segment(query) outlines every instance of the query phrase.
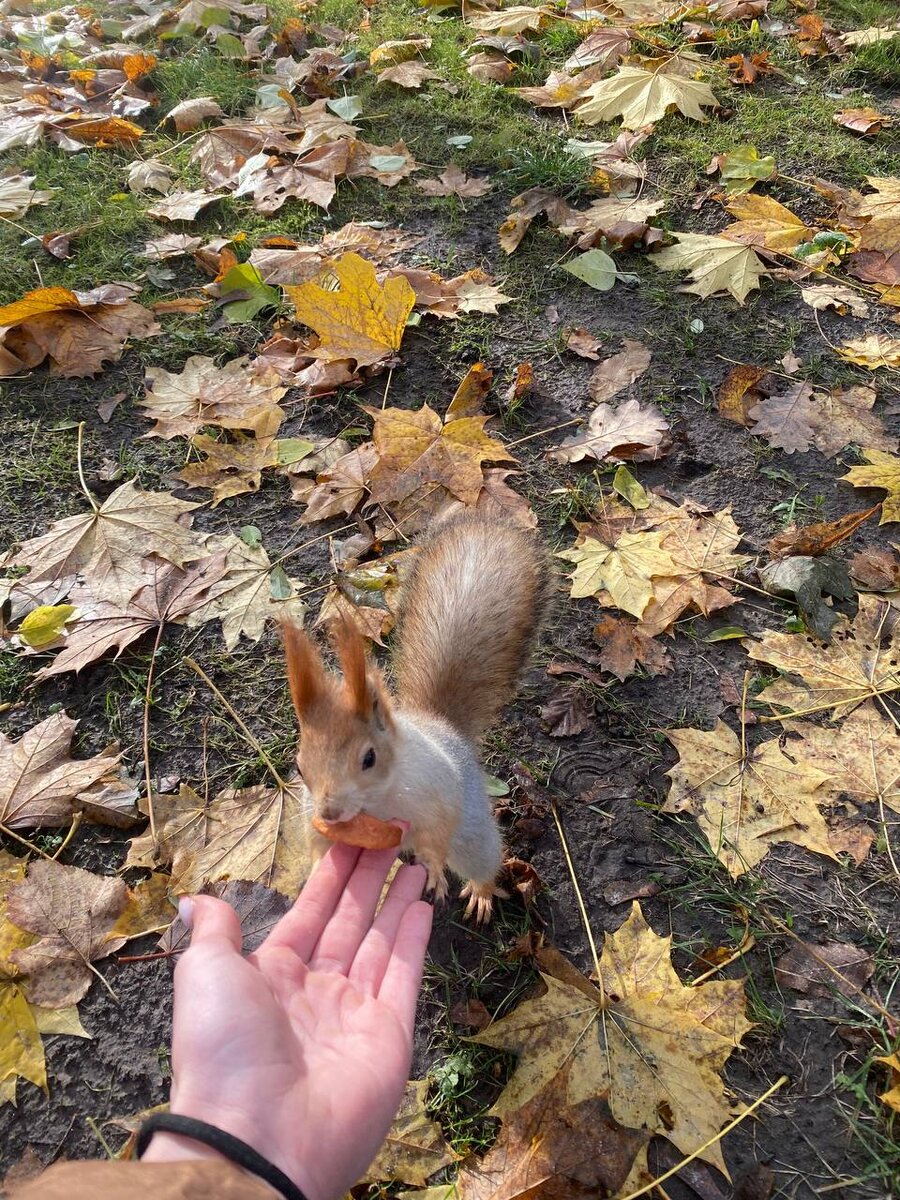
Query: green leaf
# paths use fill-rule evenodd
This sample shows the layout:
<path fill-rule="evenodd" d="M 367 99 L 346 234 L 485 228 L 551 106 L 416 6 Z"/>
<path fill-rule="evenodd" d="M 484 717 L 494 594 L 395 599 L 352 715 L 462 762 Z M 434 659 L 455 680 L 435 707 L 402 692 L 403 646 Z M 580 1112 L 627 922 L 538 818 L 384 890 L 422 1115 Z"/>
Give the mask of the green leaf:
<path fill-rule="evenodd" d="M 602 291 L 610 290 L 616 282 L 617 272 L 615 264 L 610 256 L 602 250 L 592 249 L 563 265 L 563 269 L 597 290 Z"/>
<path fill-rule="evenodd" d="M 350 122 L 362 113 L 363 105 L 358 95 L 350 95 L 326 100 L 326 107 L 345 121 Z"/>
<path fill-rule="evenodd" d="M 761 157 L 755 146 L 745 144 L 737 147 L 723 157 L 720 168 L 720 177 L 727 193 L 734 195 L 750 191 L 756 182 L 771 179 L 776 173 L 776 164 L 774 156 Z"/>
<path fill-rule="evenodd" d="M 277 463 L 281 466 L 290 465 L 300 461 L 311 453 L 315 448 L 314 444 L 305 440 L 296 438 L 277 439 L 276 445 Z"/>
<path fill-rule="evenodd" d="M 745 630 L 736 626 L 723 626 L 709 633 L 703 640 L 708 643 L 715 643 L 724 641 L 744 638 L 748 636 Z"/>
<path fill-rule="evenodd" d="M 255 547 L 261 545 L 262 539 L 261 529 L 253 525 L 246 525 L 240 528 L 239 535 L 241 540 L 247 545 L 251 547 Z"/>
<path fill-rule="evenodd" d="M 508 795 L 510 790 L 508 784 L 496 777 L 483 772 L 483 780 L 486 792 L 489 796 L 496 797 L 502 797 Z"/>
<path fill-rule="evenodd" d="M 619 495 L 633 508 L 638 511 L 646 509 L 650 503 L 647 492 L 624 465 L 620 465 L 616 471 L 612 481 L 613 490 Z"/>
<path fill-rule="evenodd" d="M 273 598 L 282 600 L 290 598 L 294 592 L 292 586 L 283 568 L 280 564 L 276 564 L 269 575 L 270 594 Z"/>
<path fill-rule="evenodd" d="M 258 270 L 248 262 L 234 265 L 226 273 L 220 283 L 220 297 L 226 301 L 230 292 L 241 293 L 240 297 L 226 304 L 223 310 L 224 317 L 231 323 L 251 321 L 262 310 L 280 305 L 282 296 L 280 289 L 265 284 Z"/>

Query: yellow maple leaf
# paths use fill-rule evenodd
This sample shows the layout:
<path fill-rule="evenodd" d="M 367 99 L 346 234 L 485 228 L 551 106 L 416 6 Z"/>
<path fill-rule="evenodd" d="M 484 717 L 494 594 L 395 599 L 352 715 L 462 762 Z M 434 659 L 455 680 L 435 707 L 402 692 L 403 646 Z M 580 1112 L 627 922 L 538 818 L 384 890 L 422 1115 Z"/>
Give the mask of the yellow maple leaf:
<path fill-rule="evenodd" d="M 868 218 L 860 233 L 860 249 L 878 251 L 888 256 L 900 250 L 900 178 L 870 177 L 866 180 L 876 191 L 864 196 L 858 208 L 859 216 Z"/>
<path fill-rule="evenodd" d="M 727 206 L 727 211 L 739 219 L 722 230 L 721 236 L 728 239 L 771 250 L 787 253 L 794 251 L 796 247 L 813 236 L 815 230 L 808 226 L 787 208 L 770 197 L 751 193 L 733 197 Z"/>
<path fill-rule="evenodd" d="M 426 404 L 421 410 L 383 409 L 365 408 L 374 421 L 373 439 L 380 458 L 370 477 L 369 484 L 373 499 L 380 503 L 402 500 L 424 484 L 441 484 L 466 505 L 475 503 L 483 485 L 482 462 L 515 462 L 504 445 L 484 432 L 487 416 L 457 418 L 442 424 L 440 417 Z"/>
<path fill-rule="evenodd" d="M 60 287 L 37 288 L 27 293 L 20 299 L 4 306 L 0 307 L 0 327 L 8 328 L 17 326 L 37 316 L 67 309 L 77 310 L 81 307 L 77 296 L 68 289 Z"/>
<path fill-rule="evenodd" d="M 709 84 L 677 74 L 668 74 L 662 69 L 650 70 L 634 65 L 620 66 L 616 74 L 593 85 L 587 93 L 587 100 L 576 109 L 577 118 L 588 125 L 621 117 L 625 128 L 637 130 L 660 120 L 673 107 L 688 117 L 701 122 L 706 120 L 702 107 L 714 107 L 719 104 Z"/>
<path fill-rule="evenodd" d="M 890 1087 L 888 1091 L 879 1094 L 879 1099 L 886 1105 L 900 1114 L 900 1057 L 897 1053 L 884 1057 L 876 1057 L 873 1061 L 881 1063 L 890 1068 Z"/>
<path fill-rule="evenodd" d="M 850 483 L 855 487 L 884 489 L 887 493 L 882 505 L 880 524 L 891 522 L 900 522 L 900 456 L 873 449 L 862 449 L 861 453 L 870 466 L 853 466 L 841 479 Z"/>
<path fill-rule="evenodd" d="M 900 368 L 900 339 L 890 337 L 884 334 L 869 334 L 862 338 L 848 340 L 835 348 L 837 353 L 848 361 L 871 370 L 882 368 Z"/>
<path fill-rule="evenodd" d="M 783 721 L 784 730 L 801 738 L 799 742 L 789 741 L 786 748 L 793 758 L 799 753 L 805 761 L 825 772 L 827 779 L 823 787 L 830 800 L 837 800 L 840 795 L 848 796 L 856 803 L 883 803 L 900 814 L 900 745 L 894 725 L 873 701 L 866 701 L 849 715 L 838 728 L 818 725 L 804 721 Z"/>
<path fill-rule="evenodd" d="M 692 812 L 715 855 L 735 879 L 756 865 L 777 842 L 790 842 L 836 859 L 828 839 L 828 830 L 818 804 L 832 799 L 822 787 L 828 780 L 828 773 L 801 759 L 795 763 L 781 751 L 777 738 L 743 754 L 738 736 L 720 720 L 711 732 L 686 727 L 665 732 L 679 754 L 679 762 L 667 772 L 672 782 L 663 811 L 671 813 Z"/>
<path fill-rule="evenodd" d="M 362 1182 L 376 1183 L 380 1181 L 401 1182 L 422 1188 L 429 1177 L 455 1161 L 457 1156 L 444 1138 L 440 1125 L 428 1115 L 426 1108 L 429 1080 L 408 1081 L 398 1112 L 379 1153 L 368 1169 Z"/>
<path fill-rule="evenodd" d="M 472 1040 L 519 1054 L 516 1071 L 492 1111 L 506 1120 L 529 1102 L 568 1064 L 568 1105 L 608 1093 L 609 1110 L 620 1125 L 669 1138 L 685 1155 L 712 1141 L 700 1157 L 726 1172 L 716 1135 L 731 1114 L 719 1072 L 751 1026 L 744 1012 L 743 981 L 716 981 L 693 987 L 683 985 L 671 963 L 671 938 L 658 936 L 647 924 L 637 901 L 629 916 L 615 933 L 607 934 L 600 963 L 601 991 L 563 960 L 565 980 L 545 974 L 546 994 L 525 1002 Z"/>
<path fill-rule="evenodd" d="M 678 574 L 677 563 L 661 545 L 665 534 L 658 532 L 624 532 L 612 546 L 587 535 L 574 547 L 559 553 L 559 557 L 575 563 L 576 569 L 572 577 L 571 596 L 578 599 L 607 591 L 616 606 L 640 618 L 653 596 L 652 578 Z"/>
<path fill-rule="evenodd" d="M 337 281 L 338 289 L 329 289 L 320 281 L 308 281 L 298 286 L 286 286 L 286 291 L 294 305 L 297 319 L 318 333 L 320 342 L 314 353 L 324 360 L 353 359 L 360 366 L 371 365 L 396 353 L 400 347 L 407 319 L 415 303 L 415 293 L 404 276 L 395 276 L 386 280 L 384 286 L 378 283 L 373 264 L 354 252 L 348 252 L 332 263 L 323 277 L 326 284 L 330 276 Z"/>
<path fill-rule="evenodd" d="M 692 233 L 672 233 L 679 243 L 658 251 L 651 256 L 651 261 L 662 270 L 689 270 L 690 285 L 684 285 L 680 290 L 693 293 L 704 299 L 719 292 L 729 292 L 742 306 L 749 291 L 759 287 L 759 281 L 767 272 L 751 246 L 736 243 L 728 238 Z"/>

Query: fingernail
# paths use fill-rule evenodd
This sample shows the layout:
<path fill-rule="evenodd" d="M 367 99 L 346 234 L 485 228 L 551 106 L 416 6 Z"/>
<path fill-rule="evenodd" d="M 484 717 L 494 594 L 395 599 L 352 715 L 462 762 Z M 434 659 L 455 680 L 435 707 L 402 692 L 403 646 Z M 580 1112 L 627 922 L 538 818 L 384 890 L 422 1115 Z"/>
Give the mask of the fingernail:
<path fill-rule="evenodd" d="M 188 896 L 181 896 L 178 902 L 178 911 L 180 919 L 185 926 L 190 929 L 193 923 L 194 907 L 194 902 L 192 897 Z"/>

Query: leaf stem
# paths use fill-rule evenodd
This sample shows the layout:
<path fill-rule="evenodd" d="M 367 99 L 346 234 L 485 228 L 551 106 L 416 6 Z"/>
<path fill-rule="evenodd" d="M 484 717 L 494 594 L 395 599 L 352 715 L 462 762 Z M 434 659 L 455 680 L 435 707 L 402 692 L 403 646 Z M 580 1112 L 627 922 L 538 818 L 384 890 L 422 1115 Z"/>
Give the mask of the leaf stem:
<path fill-rule="evenodd" d="M 87 487 L 83 471 L 82 453 L 83 437 L 85 422 L 81 421 L 78 425 L 77 436 L 77 467 L 80 484 L 83 491 L 95 514 L 99 512 L 99 507 L 91 493 Z"/>

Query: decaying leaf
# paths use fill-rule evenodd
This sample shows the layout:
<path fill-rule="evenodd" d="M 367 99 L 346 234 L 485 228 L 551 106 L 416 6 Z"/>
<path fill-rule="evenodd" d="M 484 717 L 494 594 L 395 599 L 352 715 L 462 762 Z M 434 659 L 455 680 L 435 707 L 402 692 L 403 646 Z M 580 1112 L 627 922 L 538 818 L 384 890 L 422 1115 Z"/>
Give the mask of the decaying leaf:
<path fill-rule="evenodd" d="M 875 966 L 873 956 L 866 951 L 844 942 L 830 941 L 817 945 L 797 943 L 785 954 L 780 957 L 775 968 L 775 977 L 780 986 L 805 994 L 820 996 L 830 996 L 838 993 L 851 998 L 857 996 L 874 972 Z"/>
<path fill-rule="evenodd" d="M 841 600 L 850 600 L 856 595 L 844 564 L 828 558 L 796 555 L 775 560 L 760 569 L 760 578 L 765 588 L 778 595 L 793 597 L 806 624 L 817 637 L 828 642 L 838 615 L 825 600 L 826 596 Z"/>
<path fill-rule="evenodd" d="M 599 404 L 590 415 L 585 432 L 564 440 L 558 448 L 548 452 L 548 456 L 559 462 L 576 462 L 588 457 L 600 460 L 609 459 L 613 461 L 654 461 L 664 456 L 670 448 L 669 425 L 659 410 L 653 405 L 643 407 L 634 399 L 628 399 L 615 409 L 605 403 Z"/>
<path fill-rule="evenodd" d="M 193 191 L 169 191 L 163 199 L 156 201 L 147 211 L 148 215 L 159 220 L 172 221 L 191 221 L 204 209 L 227 194 L 222 192 L 210 192 L 201 188 Z"/>
<path fill-rule="evenodd" d="M 223 118 L 225 114 L 216 100 L 208 95 L 184 100 L 171 108 L 164 119 L 172 122 L 177 132 L 189 132 L 198 128 L 205 120 Z"/>
<path fill-rule="evenodd" d="M 522 1003 L 512 1013 L 472 1039 L 479 1043 L 520 1054 L 516 1070 L 492 1111 L 509 1123 L 568 1064 L 567 1104 L 574 1105 L 606 1095 L 611 1115 L 621 1126 L 667 1137 L 685 1154 L 712 1143 L 700 1156 L 723 1171 L 724 1164 L 716 1134 L 731 1114 L 719 1072 L 750 1026 L 745 1016 L 742 981 L 716 981 L 685 988 L 670 963 L 671 939 L 654 934 L 636 901 L 628 918 L 614 934 L 607 934 L 600 963 L 602 992 L 565 962 L 567 983 L 545 974 L 546 993 Z"/>
<path fill-rule="evenodd" d="M 717 395 L 718 411 L 724 417 L 746 427 L 753 425 L 749 413 L 762 397 L 757 387 L 768 373 L 766 368 L 748 364 L 739 364 L 731 369 L 719 389 Z"/>
<path fill-rule="evenodd" d="M 869 698 L 900 689 L 900 627 L 894 627 L 890 606 L 873 595 L 860 594 L 858 615 L 852 620 L 839 618 L 834 637 L 828 646 L 823 646 L 810 636 L 768 630 L 759 641 L 749 642 L 746 647 L 751 659 L 770 664 L 787 675 L 762 690 L 757 699 L 779 709 L 787 709 L 787 717 L 810 710 L 823 711 L 833 707 L 835 718 L 845 715 Z M 791 675 L 802 682 L 791 682 Z"/>
<path fill-rule="evenodd" d="M 277 373 L 271 368 L 250 368 L 246 358 L 233 359 L 219 367 L 212 358 L 196 355 L 189 358 L 180 372 L 170 372 L 162 368 L 147 368 L 146 375 L 147 392 L 140 405 L 156 423 L 147 435 L 170 439 L 177 436 L 192 437 L 204 426 L 211 425 L 223 428 L 247 430 L 259 438 L 273 438 L 285 415 L 278 402 L 286 391 Z"/>
<path fill-rule="evenodd" d="M 867 219 L 860 232 L 859 248 L 865 251 L 870 250 L 890 255 L 900 250 L 900 178 L 883 178 L 868 176 L 867 181 L 876 191 L 864 196 L 858 208 L 858 215 Z"/>
<path fill-rule="evenodd" d="M 576 688 L 568 688 L 555 693 L 541 709 L 542 720 L 546 723 L 550 737 L 568 737 L 578 735 L 588 728 L 592 717 L 592 708 L 587 702 L 583 693 Z"/>
<path fill-rule="evenodd" d="M 311 281 L 285 289 L 294 305 L 297 319 L 318 333 L 320 341 L 313 355 L 326 360 L 353 359 L 360 366 L 370 365 L 389 357 L 399 350 L 407 318 L 415 303 L 415 293 L 403 276 L 388 279 L 383 286 L 377 283 L 374 266 L 355 252 L 348 252 L 333 262 L 325 278 L 332 277 L 338 282 L 338 290 L 327 290 L 321 283 Z"/>
<path fill-rule="evenodd" d="M 900 521 L 900 457 L 874 449 L 863 449 L 861 452 L 869 466 L 853 466 L 841 479 L 850 483 L 855 487 L 884 489 L 887 493 L 883 501 L 880 524 Z"/>
<path fill-rule="evenodd" d="M 623 341 L 623 350 L 600 363 L 592 374 L 589 385 L 590 394 L 597 403 L 607 402 L 626 388 L 630 387 L 646 372 L 651 360 L 651 352 L 643 343 L 626 338 Z"/>
<path fill-rule="evenodd" d="M 742 245 L 724 237 L 690 233 L 673 233 L 678 245 L 666 247 L 652 254 L 651 261 L 662 270 L 682 270 L 690 272 L 690 283 L 679 290 L 694 293 L 704 299 L 721 292 L 728 292 L 743 306 L 749 291 L 759 287 L 759 281 L 767 273 L 752 246 Z"/>
<path fill-rule="evenodd" d="M 262 471 L 279 465 L 279 443 L 273 439 L 238 435 L 232 440 L 223 442 L 205 434 L 196 434 L 191 440 L 192 447 L 205 457 L 200 461 L 190 463 L 174 475 L 188 486 L 208 488 L 213 492 L 212 506 L 215 507 L 225 499 L 260 489 Z M 313 447 L 311 443 L 306 443 L 310 451 Z"/>
<path fill-rule="evenodd" d="M 747 194 L 733 197 L 727 205 L 729 213 L 739 219 L 722 230 L 722 237 L 748 244 L 757 248 L 791 254 L 802 242 L 810 240 L 815 231 L 785 207 L 770 197 L 756 194 Z"/>
<path fill-rule="evenodd" d="M 576 110 L 577 119 L 588 124 L 594 124 L 620 117 L 626 129 L 637 130 L 661 120 L 672 108 L 697 121 L 705 121 L 703 107 L 716 107 L 718 102 L 709 84 L 680 75 L 633 65 L 620 66 L 615 75 L 592 85 L 586 99 Z"/>
<path fill-rule="evenodd" d="M 0 175 L 0 216 L 20 220 L 31 207 L 47 203 L 56 194 L 56 190 L 34 190 L 32 186 L 34 182 L 34 176 L 16 173 Z"/>
<path fill-rule="evenodd" d="M 427 195 L 439 197 L 453 195 L 463 198 L 473 198 L 485 195 L 491 188 L 491 182 L 485 177 L 468 176 L 457 164 L 450 164 L 442 173 L 437 180 L 426 180 L 417 182 L 416 186 Z"/>
<path fill-rule="evenodd" d="M 105 752 L 90 758 L 75 760 L 70 757 L 71 740 L 78 722 L 59 711 L 31 728 L 16 742 L 0 732 L 0 825 L 8 829 L 33 829 L 60 826 L 68 822 L 73 814 L 73 801 L 105 776 L 115 771 L 120 756 Z"/>
<path fill-rule="evenodd" d="M 110 940 L 109 933 L 125 907 L 127 892 L 124 882 L 117 878 L 99 876 L 72 866 L 62 866 L 49 858 L 30 863 L 26 880 L 11 887 L 6 898 L 9 918 L 20 928 L 38 936 L 31 944 L 12 953 L 11 959 L 28 978 L 27 992 L 30 1002 L 46 1007 L 57 1008 L 77 1003 L 89 988 L 92 978 L 92 961 L 105 957 L 121 947 L 125 939 Z"/>
<path fill-rule="evenodd" d="M 894 338 L 884 334 L 873 334 L 861 338 L 848 340 L 835 348 L 837 353 L 846 360 L 873 371 L 882 368 L 900 368 L 900 338 Z"/>
<path fill-rule="evenodd" d="M 639 625 L 626 619 L 606 616 L 594 627 L 593 638 L 600 648 L 599 665 L 623 681 L 635 672 L 639 664 L 650 675 L 659 675 L 671 670 L 671 661 L 664 647 L 656 639 L 642 631 Z"/>
<path fill-rule="evenodd" d="M 754 422 L 753 434 L 765 437 L 771 445 L 788 453 L 807 452 L 813 445 L 828 457 L 833 457 L 848 444 L 863 444 L 876 452 L 896 449 L 897 439 L 886 435 L 881 419 L 871 412 L 878 395 L 873 389 L 862 386 L 828 392 L 814 392 L 812 385 L 806 382 L 797 382 L 784 393 L 765 398 L 748 411 L 748 418 Z"/>
<path fill-rule="evenodd" d="M 780 748 L 776 738 L 743 754 L 739 737 L 720 720 L 711 732 L 688 728 L 665 731 L 679 755 L 679 762 L 667 772 L 672 782 L 663 812 L 689 812 L 694 815 L 714 854 L 735 879 L 758 864 L 777 842 L 791 842 L 831 858 L 836 858 L 828 839 L 828 829 L 819 806 L 829 798 L 822 788 L 828 776 L 810 763 L 792 761 Z"/>
<path fill-rule="evenodd" d="M 423 1187 L 429 1177 L 455 1161 L 457 1157 L 446 1141 L 439 1124 L 427 1114 L 426 1107 L 429 1086 L 428 1079 L 408 1082 L 399 1109 L 381 1149 L 361 1182 L 398 1181 L 417 1187 Z"/>
<path fill-rule="evenodd" d="M 854 533 L 863 523 L 881 509 L 879 504 L 865 510 L 846 514 L 842 517 L 830 522 L 819 522 L 800 528 L 792 526 L 772 538 L 766 546 L 769 553 L 778 558 L 790 555 L 810 555 L 815 556 L 825 553 Z"/>
<path fill-rule="evenodd" d="M 815 310 L 833 309 L 842 314 L 848 313 L 862 319 L 869 317 L 869 308 L 860 293 L 853 288 L 837 284 L 830 283 L 801 288 L 801 297 L 805 303 Z"/>
<path fill-rule="evenodd" d="M 874 700 L 867 700 L 848 715 L 838 727 L 815 724 L 810 721 L 784 720 L 783 726 L 786 731 L 799 737 L 800 741 L 788 740 L 786 750 L 793 757 L 800 757 L 827 775 L 823 789 L 832 801 L 848 796 L 854 803 L 883 805 L 900 814 L 900 751 L 895 726 Z"/>

